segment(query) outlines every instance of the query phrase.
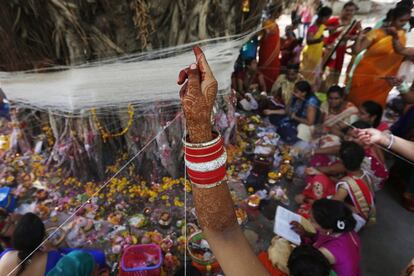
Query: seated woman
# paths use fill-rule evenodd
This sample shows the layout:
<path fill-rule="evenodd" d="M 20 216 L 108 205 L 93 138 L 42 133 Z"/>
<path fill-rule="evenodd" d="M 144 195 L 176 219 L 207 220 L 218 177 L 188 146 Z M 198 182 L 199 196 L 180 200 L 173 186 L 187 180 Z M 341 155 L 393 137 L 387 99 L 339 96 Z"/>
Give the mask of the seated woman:
<path fill-rule="evenodd" d="M 17 224 L 13 233 L 12 240 L 13 249 L 9 248 L 1 253 L 0 258 L 0 275 L 27 275 L 40 276 L 45 275 L 53 268 L 63 255 L 76 249 L 64 249 L 58 250 L 48 249 L 48 243 L 40 246 L 46 237 L 46 232 L 44 224 L 38 216 L 32 213 L 27 213 L 21 217 L 21 218 Z M 84 250 L 93 255 L 97 263 L 102 267 L 106 266 L 104 253 L 96 250 Z"/>
<path fill-rule="evenodd" d="M 27 213 L 19 220 L 12 237 L 12 245 L 15 250 L 7 249 L 2 253 L 0 261 L 0 270 L 3 275 L 29 275 L 38 276 L 45 275 L 56 263 L 59 256 L 50 253 L 43 248 L 38 248 L 45 238 L 46 231 L 43 223 L 39 217 L 32 213 Z M 33 251 L 35 251 L 33 255 L 26 259 Z M 20 267 L 17 266 L 21 263 Z"/>
<path fill-rule="evenodd" d="M 313 203 L 311 214 L 311 221 L 317 230 L 316 234 L 306 232 L 303 226 L 297 222 L 291 222 L 292 229 L 302 237 L 302 244 L 311 244 L 322 253 L 332 266 L 335 273 L 339 276 L 356 276 L 360 275 L 360 240 L 357 234 L 354 230 L 356 223 L 351 210 L 342 202 L 335 200 L 321 199 Z"/>
<path fill-rule="evenodd" d="M 344 88 L 337 85 L 333 85 L 335 86 L 330 87 L 327 93 L 328 102 L 322 104 L 321 107 L 323 122 L 323 129 L 325 133 L 333 134 L 340 137 L 343 137 L 343 133 L 342 130 L 346 128 L 351 124 L 358 120 L 358 110 L 356 106 L 350 102 L 345 99 L 345 93 Z"/>
<path fill-rule="evenodd" d="M 271 94 L 280 102 L 285 106 L 289 104 L 292 97 L 295 86 L 295 84 L 299 81 L 304 79 L 299 73 L 299 64 L 289 64 L 287 66 L 286 73 L 279 76 L 272 86 L 271 90 Z"/>
<path fill-rule="evenodd" d="M 332 165 L 337 159 L 335 155 L 339 149 L 340 142 L 344 135 L 344 130 L 348 128 L 350 124 L 351 124 L 358 120 L 358 109 L 350 102 L 345 100 L 345 96 L 344 89 L 339 86 L 335 85 L 330 87 L 327 93 L 328 101 L 327 103 L 322 104 L 321 109 L 323 121 L 321 130 L 323 135 L 316 142 L 316 149 L 313 150 L 311 154 L 312 155 L 311 166 L 316 167 Z"/>
<path fill-rule="evenodd" d="M 370 124 L 372 128 L 376 128 L 381 131 L 387 130 L 389 127 L 385 122 L 381 122 L 383 113 L 383 109 L 382 106 L 377 103 L 373 101 L 364 101 L 359 108 L 359 120 L 363 121 Z"/>
<path fill-rule="evenodd" d="M 361 175 L 363 175 L 364 188 L 367 187 L 370 195 L 367 200 L 374 195 L 374 192 L 380 189 L 387 178 L 389 174 L 385 166 L 376 159 L 375 155 L 371 155 L 371 150 L 372 146 L 365 145 L 365 148 L 363 148 L 362 142 L 352 137 L 350 133 L 347 133 L 346 139 L 350 142 L 343 142 L 338 150 L 338 155 L 339 159 L 334 163 L 328 166 L 315 168 L 311 167 L 305 171 L 308 175 L 306 179 L 308 184 L 302 194 L 295 197 L 296 201 L 300 206 L 298 212 L 306 218 L 309 214 L 310 206 L 315 199 L 335 195 L 335 190 L 332 194 L 332 186 L 335 181 L 339 183 L 344 180 L 351 180 L 346 177 L 350 172 L 348 168 L 352 165 L 357 166 L 360 158 L 362 160 L 358 170 Z M 348 151 L 354 152 L 354 156 L 345 156 L 340 153 L 347 147 L 352 148 Z M 356 122 L 354 125 L 358 126 L 361 122 Z M 362 214 L 361 217 L 367 217 L 367 215 Z M 361 158 L 360 153 L 362 148 L 362 156 Z M 348 164 L 353 162 L 355 164 Z M 338 183 L 337 186 L 336 191 L 338 188 Z"/>
<path fill-rule="evenodd" d="M 266 91 L 266 86 L 263 74 L 258 70 L 258 64 L 256 59 L 249 59 L 245 61 L 245 69 L 238 74 L 237 87 L 237 92 L 243 96 L 247 93 L 251 93 L 263 91 Z"/>
<path fill-rule="evenodd" d="M 357 222 L 356 231 L 358 231 L 368 222 L 374 222 L 375 218 L 375 210 L 373 193 L 369 185 L 369 177 L 361 167 L 361 165 L 365 155 L 364 150 L 361 146 L 354 142 L 345 142 L 341 144 L 340 155 L 342 163 L 346 170 L 346 176 L 340 179 L 336 186 L 336 193 L 333 197 L 333 199 L 346 202 L 350 206 L 354 213 L 354 216 Z"/>
<path fill-rule="evenodd" d="M 276 110 L 264 110 L 264 114 L 268 116 L 271 123 L 277 127 L 277 131 L 285 142 L 292 144 L 296 142 L 300 139 L 306 141 L 310 141 L 314 127 L 319 118 L 319 110 L 320 102 L 314 94 L 310 85 L 307 81 L 300 81 L 295 84 L 295 87 L 292 99 L 289 105 L 284 109 L 281 108 Z"/>

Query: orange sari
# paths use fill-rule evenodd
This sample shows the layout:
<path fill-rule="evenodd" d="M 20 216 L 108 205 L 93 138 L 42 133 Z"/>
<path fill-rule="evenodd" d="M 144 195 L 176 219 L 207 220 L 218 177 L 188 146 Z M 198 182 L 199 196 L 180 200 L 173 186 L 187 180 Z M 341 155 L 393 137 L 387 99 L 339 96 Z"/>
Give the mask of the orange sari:
<path fill-rule="evenodd" d="M 263 25 L 265 29 L 265 33 L 261 39 L 260 43 L 259 56 L 259 60 L 258 65 L 260 70 L 264 76 L 266 87 L 267 92 L 270 92 L 273 84 L 276 80 L 279 75 L 280 69 L 280 62 L 279 58 L 280 50 L 280 33 L 278 25 L 274 22 L 270 20 L 266 20 Z"/>
<path fill-rule="evenodd" d="M 353 74 L 348 99 L 357 106 L 368 100 L 372 100 L 380 104 L 385 107 L 388 94 L 393 87 L 385 80 L 381 78 L 396 75 L 403 60 L 403 56 L 395 53 L 392 43 L 392 37 L 388 35 L 381 29 L 375 29 L 367 34 L 367 38 L 372 41 L 372 43 L 365 53 L 361 61 L 357 66 Z M 406 45 L 406 37 L 404 31 L 399 31 L 399 39 L 402 45 Z"/>

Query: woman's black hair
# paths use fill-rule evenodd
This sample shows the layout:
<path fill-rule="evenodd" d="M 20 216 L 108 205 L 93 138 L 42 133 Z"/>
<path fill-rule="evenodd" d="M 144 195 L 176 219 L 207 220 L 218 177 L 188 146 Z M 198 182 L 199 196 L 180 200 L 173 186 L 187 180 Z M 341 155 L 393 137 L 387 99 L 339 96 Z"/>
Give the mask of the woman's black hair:
<path fill-rule="evenodd" d="M 313 93 L 312 86 L 309 84 L 310 83 L 304 80 L 302 80 L 297 82 L 296 81 L 295 88 L 302 92 L 305 92 L 306 94 L 305 98 L 309 98 Z"/>
<path fill-rule="evenodd" d="M 413 0 L 403 0 L 399 1 L 396 5 L 396 7 L 405 6 L 403 7 L 413 8 Z"/>
<path fill-rule="evenodd" d="M 323 7 L 319 9 L 318 14 L 317 14 L 319 19 L 323 17 L 329 17 L 331 16 L 333 12 L 331 8 L 329 7 Z"/>
<path fill-rule="evenodd" d="M 24 271 L 27 260 L 25 260 L 32 252 L 36 250 L 43 241 L 46 234 L 45 226 L 40 218 L 36 215 L 32 213 L 25 213 L 21 218 L 17 224 L 12 237 L 12 245 L 14 249 L 18 251 L 18 256 L 21 261 L 25 261 L 21 265 L 20 270 L 18 274 Z"/>
<path fill-rule="evenodd" d="M 324 198 L 325 199 L 320 199 L 314 202 L 312 206 L 312 215 L 315 220 L 322 228 L 327 229 L 331 229 L 335 233 L 340 233 L 352 231 L 356 225 L 356 221 L 353 215 L 351 210 L 344 202 L 335 200 L 328 199 Z"/>
<path fill-rule="evenodd" d="M 339 155 L 342 162 L 345 167 L 348 171 L 355 171 L 360 169 L 363 160 L 365 156 L 365 154 L 364 150 L 361 146 L 354 142 L 347 141 L 343 141 L 341 144 Z"/>
<path fill-rule="evenodd" d="M 359 120 L 357 121 L 352 124 L 352 128 L 355 129 L 355 128 L 358 129 L 367 129 L 372 127 L 369 123 L 361 120 Z"/>
<path fill-rule="evenodd" d="M 333 93 L 338 93 L 342 99 L 344 96 L 344 88 L 338 85 L 334 85 L 330 87 L 327 92 L 327 94 L 328 98 L 330 94 Z"/>
<path fill-rule="evenodd" d="M 274 14 L 281 14 L 283 11 L 283 5 L 279 3 L 275 4 L 277 3 L 273 3 L 271 4 L 267 7 L 267 11 L 270 17 L 271 16 Z"/>
<path fill-rule="evenodd" d="M 342 129 L 342 131 L 345 135 L 348 131 L 355 129 L 365 129 L 372 128 L 372 126 L 367 122 L 360 120 L 359 120 L 355 122 L 350 126 L 348 126 Z"/>
<path fill-rule="evenodd" d="M 381 105 L 374 101 L 366 101 L 361 104 L 361 105 L 367 113 L 371 116 L 375 116 L 375 119 L 372 126 L 373 127 L 375 128 L 378 127 L 381 121 L 383 113 L 383 109 Z"/>
<path fill-rule="evenodd" d="M 329 262 L 321 252 L 317 249 L 310 245 L 300 245 L 293 250 L 288 260 L 289 275 L 296 276 L 310 276 L 308 275 L 317 276 L 328 276 L 331 270 L 331 266 Z"/>
<path fill-rule="evenodd" d="M 394 8 L 389 10 L 386 15 L 385 21 L 387 22 L 391 22 L 406 15 L 411 15 L 411 12 L 412 6 L 401 4 L 402 5 L 398 5 Z"/>

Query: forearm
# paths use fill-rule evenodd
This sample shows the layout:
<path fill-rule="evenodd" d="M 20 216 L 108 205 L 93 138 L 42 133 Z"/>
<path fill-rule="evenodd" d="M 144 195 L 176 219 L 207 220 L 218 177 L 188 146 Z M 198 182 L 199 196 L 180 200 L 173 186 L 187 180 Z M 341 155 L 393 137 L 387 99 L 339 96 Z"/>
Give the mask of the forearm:
<path fill-rule="evenodd" d="M 193 188 L 193 199 L 199 224 L 217 259 L 226 275 L 254 275 L 256 271 L 261 275 L 268 275 L 256 257 L 247 240 L 244 236 L 238 224 L 234 210 L 234 204 L 227 185 L 226 174 L 226 155 L 224 147 L 223 138 L 212 134 L 211 113 L 217 95 L 218 85 L 201 49 L 196 45 L 194 52 L 198 64 L 191 64 L 189 68 L 181 71 L 177 82 L 179 85 L 184 84 L 181 89 L 180 96 L 189 136 L 184 147 L 187 172 Z M 188 82 L 184 83 L 187 77 Z"/>
<path fill-rule="evenodd" d="M 215 256 L 226 275 L 253 275 L 259 271 L 261 275 L 267 275 L 266 271 L 258 260 L 238 224 L 234 209 L 234 204 L 227 184 L 227 180 L 224 179 L 211 187 L 206 187 L 193 183 L 193 188 L 192 193 L 198 221 L 209 244 Z M 203 133 L 201 137 L 207 137 L 207 133 Z M 199 143 L 208 142 L 205 139 Z M 192 142 L 193 138 L 190 133 L 190 139 Z M 210 131 L 210 137 L 212 136 Z"/>
<path fill-rule="evenodd" d="M 392 135 L 394 136 L 388 135 L 383 133 L 380 142 L 379 142 L 381 146 L 388 148 L 393 151 L 401 155 L 410 160 L 414 160 L 414 142 L 403 139 L 397 136 Z"/>
<path fill-rule="evenodd" d="M 399 37 L 394 37 L 392 41 L 393 45 L 394 51 L 398 54 L 406 56 L 413 56 L 414 54 L 414 48 L 404 47 L 400 42 L 398 38 Z"/>
<path fill-rule="evenodd" d="M 254 253 L 254 252 L 247 241 L 240 227 L 238 226 L 219 233 L 213 230 L 205 229 L 203 230 L 208 241 L 213 251 L 215 256 L 219 262 L 221 267 L 226 275 L 235 276 L 268 275 L 270 274 L 268 273 Z"/>
<path fill-rule="evenodd" d="M 269 275 L 254 253 L 237 222 L 233 206 L 233 202 L 226 182 L 213 188 L 205 189 L 193 188 L 193 195 L 198 221 L 203 231 L 203 233 L 222 269 L 228 275 L 240 275 L 244 276 L 257 275 Z"/>

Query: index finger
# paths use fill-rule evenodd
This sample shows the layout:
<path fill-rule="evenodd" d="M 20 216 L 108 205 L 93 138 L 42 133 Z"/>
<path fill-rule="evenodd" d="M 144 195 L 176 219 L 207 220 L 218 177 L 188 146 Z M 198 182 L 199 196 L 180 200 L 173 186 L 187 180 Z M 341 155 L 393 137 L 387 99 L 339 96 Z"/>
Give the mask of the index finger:
<path fill-rule="evenodd" d="M 195 46 L 193 49 L 201 75 L 202 80 L 204 80 L 204 76 L 206 75 L 210 77 L 214 77 L 210 67 L 201 48 L 199 46 Z"/>

